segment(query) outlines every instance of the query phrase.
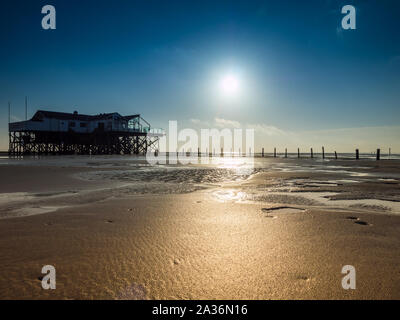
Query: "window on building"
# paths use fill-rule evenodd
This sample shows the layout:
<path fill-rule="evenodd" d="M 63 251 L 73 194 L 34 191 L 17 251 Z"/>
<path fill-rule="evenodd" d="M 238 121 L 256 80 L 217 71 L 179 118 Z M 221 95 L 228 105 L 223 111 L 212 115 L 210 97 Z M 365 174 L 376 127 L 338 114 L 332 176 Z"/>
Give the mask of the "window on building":
<path fill-rule="evenodd" d="M 132 118 L 134 119 L 130 119 L 128 122 L 128 128 L 131 129 L 138 129 L 139 127 L 139 118 Z"/>
<path fill-rule="evenodd" d="M 81 122 L 80 125 L 81 128 L 83 128 L 87 127 L 87 123 Z"/>
<path fill-rule="evenodd" d="M 68 125 L 70 126 L 68 127 L 75 127 L 75 122 L 74 121 L 70 121 Z"/>

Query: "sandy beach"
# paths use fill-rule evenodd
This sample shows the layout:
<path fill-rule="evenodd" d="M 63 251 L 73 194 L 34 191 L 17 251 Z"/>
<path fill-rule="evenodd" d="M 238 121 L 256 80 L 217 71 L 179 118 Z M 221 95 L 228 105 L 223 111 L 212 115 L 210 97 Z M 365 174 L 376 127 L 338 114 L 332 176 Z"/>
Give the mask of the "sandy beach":
<path fill-rule="evenodd" d="M 103 156 L 17 160 L 4 158 L 0 164 L 0 299 L 400 299 L 400 161 L 281 159 L 264 158 L 256 159 L 254 169 L 244 171 L 241 162 L 224 160 L 208 165 L 166 166 L 149 167 L 141 158 Z M 57 273 L 57 290 L 43 290 L 41 284 L 41 267 L 53 264 Z M 345 264 L 356 267 L 357 285 L 356 290 L 343 290 L 341 269 Z"/>

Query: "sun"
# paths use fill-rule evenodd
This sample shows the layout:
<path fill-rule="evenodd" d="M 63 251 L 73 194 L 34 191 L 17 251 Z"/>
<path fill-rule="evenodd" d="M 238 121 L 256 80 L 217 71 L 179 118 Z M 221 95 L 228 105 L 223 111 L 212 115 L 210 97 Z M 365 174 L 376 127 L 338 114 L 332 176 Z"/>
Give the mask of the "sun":
<path fill-rule="evenodd" d="M 237 76 L 233 74 L 228 74 L 222 77 L 221 76 L 220 84 L 220 88 L 223 94 L 227 96 L 231 96 L 237 94 L 240 88 L 240 84 L 239 80 Z"/>

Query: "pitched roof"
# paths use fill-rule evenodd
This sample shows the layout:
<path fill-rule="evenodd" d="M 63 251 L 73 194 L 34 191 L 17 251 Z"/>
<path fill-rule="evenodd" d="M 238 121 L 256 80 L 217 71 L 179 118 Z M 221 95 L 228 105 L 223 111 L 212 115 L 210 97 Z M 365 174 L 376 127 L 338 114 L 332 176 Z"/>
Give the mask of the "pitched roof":
<path fill-rule="evenodd" d="M 71 113 L 56 112 L 52 111 L 38 110 L 31 119 L 34 121 L 42 120 L 44 118 L 49 118 L 61 120 L 73 120 L 84 121 L 103 120 L 110 119 L 112 115 L 117 114 L 119 117 L 124 118 L 127 120 L 140 116 L 140 115 L 127 116 L 123 117 L 118 113 L 117 112 L 111 113 L 106 113 L 95 115 L 90 115 L 78 114 L 77 112 Z"/>

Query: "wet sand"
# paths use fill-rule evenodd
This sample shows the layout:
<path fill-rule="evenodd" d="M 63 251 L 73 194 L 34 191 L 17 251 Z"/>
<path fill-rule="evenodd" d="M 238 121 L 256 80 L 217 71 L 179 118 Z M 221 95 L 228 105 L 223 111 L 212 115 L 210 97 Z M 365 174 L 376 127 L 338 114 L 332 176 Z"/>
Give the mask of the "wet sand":
<path fill-rule="evenodd" d="M 315 169 L 307 171 L 299 161 L 280 161 L 274 170 L 262 170 L 244 180 L 209 183 L 202 188 L 167 189 L 159 188 L 157 193 L 137 193 L 136 183 L 131 184 L 129 172 L 115 180 L 86 180 L 80 175 L 100 170 L 86 167 L 39 166 L 29 167 L 7 165 L 0 168 L 2 174 L 1 191 L 15 202 L 0 202 L 0 299 L 400 299 L 400 213 L 396 205 L 399 200 L 399 162 L 383 162 L 377 167 L 375 162 L 341 164 L 351 169 L 349 175 L 338 168 L 332 171 L 323 164 L 317 164 Z M 57 273 L 57 290 L 43 290 L 39 278 L 42 265 L 55 265 Z M 356 269 L 356 290 L 344 290 L 341 286 L 343 265 L 353 265 Z M 366 172 L 379 173 L 368 177 L 351 175 Z M 46 207 L 53 208 L 45 214 L 40 209 Z M 7 188 L 8 181 L 15 181 L 11 188 Z M 147 179 L 143 185 L 154 187 Z M 40 210 L 26 217 L 34 208 Z M 116 168 L 121 171 L 126 170 L 125 165 Z M 172 174 L 179 178 L 180 171 Z"/>

